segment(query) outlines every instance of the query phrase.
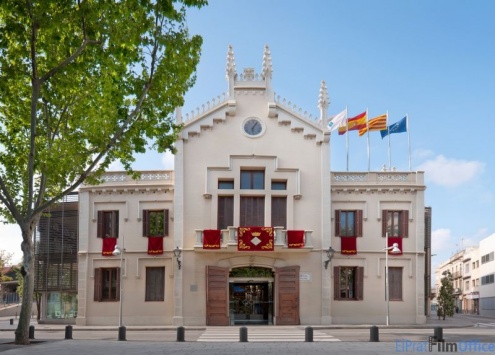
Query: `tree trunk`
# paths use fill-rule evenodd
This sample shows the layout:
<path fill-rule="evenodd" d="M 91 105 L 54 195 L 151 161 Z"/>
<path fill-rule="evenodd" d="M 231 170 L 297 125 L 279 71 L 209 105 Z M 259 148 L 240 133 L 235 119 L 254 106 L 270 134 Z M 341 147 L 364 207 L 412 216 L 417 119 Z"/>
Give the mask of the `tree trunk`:
<path fill-rule="evenodd" d="M 29 338 L 29 331 L 33 301 L 34 279 L 35 273 L 34 266 L 33 243 L 34 232 L 39 218 L 33 218 L 32 220 L 20 226 L 22 231 L 23 242 L 21 244 L 21 248 L 23 252 L 23 260 L 21 269 L 21 273 L 23 277 L 23 287 L 21 309 L 19 319 L 18 326 L 15 332 L 15 345 L 27 345 L 30 343 Z"/>

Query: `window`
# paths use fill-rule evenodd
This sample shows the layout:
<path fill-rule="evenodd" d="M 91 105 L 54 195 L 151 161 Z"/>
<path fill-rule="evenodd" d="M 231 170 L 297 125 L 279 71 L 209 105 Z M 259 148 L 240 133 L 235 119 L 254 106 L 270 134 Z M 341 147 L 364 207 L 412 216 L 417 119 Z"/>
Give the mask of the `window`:
<path fill-rule="evenodd" d="M 264 226 L 264 208 L 265 198 L 261 196 L 262 197 L 252 196 L 241 196 L 240 203 L 240 218 L 239 220 L 240 226 Z"/>
<path fill-rule="evenodd" d="M 492 252 L 488 254 L 482 256 L 481 261 L 482 264 L 484 264 L 494 260 L 494 252 Z"/>
<path fill-rule="evenodd" d="M 470 269 L 469 271 L 469 265 L 470 267 L 469 263 L 466 263 L 465 266 L 465 271 L 464 269 L 465 273 L 469 273 Z"/>
<path fill-rule="evenodd" d="M 217 228 L 221 230 L 233 225 L 233 206 L 234 200 L 233 196 L 219 196 L 218 199 L 217 227 Z"/>
<path fill-rule="evenodd" d="M 388 276 L 389 284 L 389 300 L 392 301 L 402 301 L 402 267 L 389 267 L 389 272 Z"/>
<path fill-rule="evenodd" d="M 232 180 L 219 180 L 218 183 L 218 189 L 234 189 L 234 181 Z"/>
<path fill-rule="evenodd" d="M 285 230 L 287 223 L 287 197 L 283 196 L 284 197 L 276 197 L 272 197 L 271 216 L 271 222 L 272 226 L 277 227 L 282 226 Z"/>
<path fill-rule="evenodd" d="M 490 274 L 492 275 L 487 275 L 482 277 L 481 280 L 481 285 L 493 284 L 494 282 L 494 276 L 495 274 Z"/>
<path fill-rule="evenodd" d="M 470 287 L 470 284 L 468 279 L 466 282 L 465 280 L 465 291 L 469 291 Z"/>
<path fill-rule="evenodd" d="M 382 210 L 382 231 L 384 237 L 387 232 L 389 237 L 408 237 L 408 211 L 406 210 L 395 211 L 391 210 Z"/>
<path fill-rule="evenodd" d="M 264 190 L 264 182 L 265 172 L 262 170 L 241 170 L 241 176 L 240 189 L 251 189 Z"/>
<path fill-rule="evenodd" d="M 169 210 L 143 210 L 143 236 L 148 237 L 164 237 L 169 235 L 169 222 L 168 224 L 169 216 Z"/>
<path fill-rule="evenodd" d="M 363 300 L 363 275 L 364 267 L 334 267 L 334 300 Z"/>
<path fill-rule="evenodd" d="M 94 301 L 98 302 L 113 301 L 120 301 L 120 268 L 96 268 L 95 271 L 94 297 Z"/>
<path fill-rule="evenodd" d="M 287 188 L 287 181 L 273 180 L 272 179 L 271 186 L 271 190 L 286 190 Z"/>
<path fill-rule="evenodd" d="M 165 267 L 146 267 L 146 282 L 145 301 L 164 301 L 165 279 Z"/>
<path fill-rule="evenodd" d="M 97 238 L 114 237 L 118 237 L 119 233 L 119 211 L 98 211 L 97 222 Z"/>
<path fill-rule="evenodd" d="M 350 211 L 342 210 L 335 210 L 335 235 L 342 237 L 358 237 L 362 236 L 362 210 L 354 210 Z"/>

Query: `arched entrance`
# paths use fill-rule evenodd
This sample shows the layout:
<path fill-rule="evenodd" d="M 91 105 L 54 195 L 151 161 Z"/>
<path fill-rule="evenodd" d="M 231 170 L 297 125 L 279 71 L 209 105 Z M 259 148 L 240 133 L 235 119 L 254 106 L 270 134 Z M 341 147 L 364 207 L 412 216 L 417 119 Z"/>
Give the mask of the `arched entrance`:
<path fill-rule="evenodd" d="M 220 326 L 242 324 L 265 324 L 288 325 L 299 325 L 299 266 L 291 266 L 272 269 L 263 267 L 241 267 L 233 268 L 229 273 L 229 269 L 216 266 L 206 266 L 206 325 L 213 326 Z"/>

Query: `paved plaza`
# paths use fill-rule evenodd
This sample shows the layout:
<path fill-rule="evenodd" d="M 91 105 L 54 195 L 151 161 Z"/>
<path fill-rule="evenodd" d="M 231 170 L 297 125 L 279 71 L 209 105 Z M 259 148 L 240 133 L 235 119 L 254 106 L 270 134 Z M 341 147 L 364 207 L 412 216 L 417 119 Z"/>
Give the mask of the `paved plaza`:
<path fill-rule="evenodd" d="M 68 330 L 65 325 L 38 324 L 33 319 L 34 335 L 31 345 L 25 346 L 13 345 L 14 333 L 17 326 L 16 319 L 8 318 L 0 318 L 0 354 L 14 355 L 46 354 L 55 355 L 120 354 L 130 355 L 179 354 L 278 354 L 343 354 L 348 352 L 363 354 L 387 354 L 423 352 L 429 352 L 428 335 L 433 335 L 435 327 L 441 326 L 447 346 L 452 346 L 455 341 L 459 351 L 467 354 L 494 353 L 490 346 L 495 346 L 495 319 L 472 316 L 457 315 L 444 321 L 432 316 L 425 325 L 395 326 L 379 326 L 379 342 L 370 342 L 370 325 L 362 325 L 350 326 L 346 325 L 314 326 L 309 329 L 305 326 L 253 326 L 245 327 L 248 342 L 241 341 L 241 327 L 184 327 L 184 341 L 178 341 L 180 334 L 176 327 L 144 327 L 130 326 L 126 328 L 126 341 L 117 341 L 118 327 L 72 326 L 71 331 L 72 339 L 65 339 Z M 452 347 L 447 347 L 443 344 L 433 344 L 430 352 L 454 352 Z M 313 342 L 306 341 L 311 334 Z M 476 339 L 467 342 L 462 339 Z M 468 338 L 462 334 L 471 334 Z"/>

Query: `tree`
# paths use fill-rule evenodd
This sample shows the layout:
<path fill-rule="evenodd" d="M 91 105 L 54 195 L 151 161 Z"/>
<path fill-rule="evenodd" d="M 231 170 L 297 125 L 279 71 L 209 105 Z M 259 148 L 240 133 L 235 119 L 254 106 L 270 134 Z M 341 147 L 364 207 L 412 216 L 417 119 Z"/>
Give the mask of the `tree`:
<path fill-rule="evenodd" d="M 451 273 L 447 270 L 442 273 L 444 276 L 441 280 L 441 285 L 437 299 L 438 299 L 438 303 L 439 307 L 441 307 L 444 321 L 446 315 L 452 317 L 454 314 L 455 305 L 453 282 L 453 278 Z"/>
<path fill-rule="evenodd" d="M 185 25 L 187 8 L 206 6 L 207 0 L 125 0 L 119 1 L 75 0 L 2 0 L 0 4 L 0 213 L 8 222 L 18 224 L 21 230 L 23 259 L 21 270 L 24 283 L 21 312 L 15 335 L 15 344 L 29 344 L 28 335 L 34 284 L 33 233 L 43 211 L 84 182 L 97 183 L 112 161 L 118 160 L 133 177 L 139 175 L 131 169 L 134 152 L 143 153 L 152 145 L 158 152 L 171 151 L 181 126 L 174 123 L 172 115 L 175 108 L 182 106 L 184 93 L 194 84 L 196 66 L 199 61 L 202 40 L 200 36 L 190 36 Z"/>

